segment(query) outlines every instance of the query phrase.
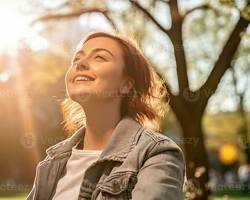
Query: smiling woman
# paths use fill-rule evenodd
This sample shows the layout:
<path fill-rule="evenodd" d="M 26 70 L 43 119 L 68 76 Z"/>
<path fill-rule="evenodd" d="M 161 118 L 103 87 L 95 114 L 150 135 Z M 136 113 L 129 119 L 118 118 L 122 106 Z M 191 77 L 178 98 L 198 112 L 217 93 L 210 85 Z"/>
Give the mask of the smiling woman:
<path fill-rule="evenodd" d="M 180 147 L 169 138 L 160 132 L 160 118 L 165 115 L 168 104 L 167 89 L 163 86 L 163 81 L 141 51 L 136 43 L 124 36 L 103 32 L 95 32 L 87 35 L 79 44 L 73 57 L 72 63 L 67 72 L 65 78 L 67 97 L 63 103 L 63 108 L 66 130 L 73 130 L 68 138 L 46 150 L 47 157 L 38 164 L 34 185 L 26 200 L 65 200 L 69 199 L 76 200 L 90 199 L 95 200 L 108 199 L 127 200 L 131 199 L 136 200 L 158 200 L 183 200 L 183 192 L 186 175 L 184 156 Z M 150 129 L 145 122 L 153 123 Z"/>

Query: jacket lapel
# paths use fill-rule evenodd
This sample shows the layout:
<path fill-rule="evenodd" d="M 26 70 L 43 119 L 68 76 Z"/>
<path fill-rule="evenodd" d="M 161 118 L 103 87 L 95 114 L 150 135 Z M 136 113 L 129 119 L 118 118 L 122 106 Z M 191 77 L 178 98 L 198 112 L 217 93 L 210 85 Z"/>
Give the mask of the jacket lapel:
<path fill-rule="evenodd" d="M 137 134 L 142 128 L 141 124 L 129 117 L 123 117 L 118 123 L 115 128 L 113 132 L 110 140 L 106 146 L 103 150 L 102 154 L 100 155 L 100 159 L 106 158 L 109 157 L 109 158 L 114 157 L 121 158 L 121 159 L 127 156 L 128 152 L 133 148 L 136 138 Z M 81 127 L 69 138 L 60 142 L 57 144 L 47 149 L 46 150 L 47 155 L 53 158 L 59 156 L 64 153 L 71 152 L 72 148 L 78 143 L 82 140 L 84 139 L 85 130 L 85 126 Z"/>

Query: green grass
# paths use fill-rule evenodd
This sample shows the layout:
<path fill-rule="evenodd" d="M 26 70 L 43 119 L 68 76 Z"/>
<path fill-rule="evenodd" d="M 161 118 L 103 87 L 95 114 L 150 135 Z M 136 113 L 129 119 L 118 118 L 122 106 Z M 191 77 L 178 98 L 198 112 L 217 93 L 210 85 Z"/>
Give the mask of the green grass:
<path fill-rule="evenodd" d="M 230 197 L 229 195 L 228 200 L 249 200 L 250 197 Z M 219 197 L 215 197 L 214 200 L 223 200 L 227 198 Z"/>
<path fill-rule="evenodd" d="M 22 197 L 0 197 L 0 200 L 25 200 L 25 196 L 20 196 Z"/>
<path fill-rule="evenodd" d="M 0 200 L 24 200 L 25 199 L 24 195 L 23 197 L 0 197 Z M 249 197 L 229 197 L 228 200 L 249 200 Z M 213 198 L 213 200 L 224 200 L 224 198 L 222 197 L 217 197 Z"/>
<path fill-rule="evenodd" d="M 8 196 L 0 196 L 0 200 L 25 200 L 27 196 L 27 194 L 20 194 L 22 195 Z"/>
<path fill-rule="evenodd" d="M 250 194 L 242 195 L 238 195 L 240 194 L 236 195 L 237 194 L 228 195 L 228 198 L 224 198 L 225 195 L 220 194 L 219 196 L 215 196 L 214 195 L 213 200 L 249 200 L 250 198 Z M 20 195 L 22 196 L 10 197 L 0 197 L 0 200 L 26 200 L 24 199 L 28 196 L 26 195 Z"/>
<path fill-rule="evenodd" d="M 223 190 L 225 191 L 218 192 L 213 194 L 212 197 L 213 195 L 213 200 L 250 200 L 250 193 L 246 192 L 239 191 L 235 190 Z"/>

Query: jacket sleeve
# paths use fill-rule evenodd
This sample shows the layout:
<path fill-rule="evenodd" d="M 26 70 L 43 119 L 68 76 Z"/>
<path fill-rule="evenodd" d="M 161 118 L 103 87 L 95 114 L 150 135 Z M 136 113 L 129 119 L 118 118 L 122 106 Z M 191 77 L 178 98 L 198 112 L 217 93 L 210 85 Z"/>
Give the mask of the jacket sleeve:
<path fill-rule="evenodd" d="M 31 190 L 27 196 L 25 200 L 35 200 L 36 184 L 37 184 L 38 174 L 39 168 L 41 163 L 50 157 L 48 156 L 46 156 L 45 159 L 37 163 L 35 173 L 35 177 L 33 183 L 32 189 Z"/>
<path fill-rule="evenodd" d="M 37 176 L 37 174 L 40 162 L 36 165 L 36 171 L 35 178 L 34 179 L 32 188 L 25 200 L 35 200 L 34 194 L 35 196 L 36 182 L 38 174 Z"/>
<path fill-rule="evenodd" d="M 25 200 L 33 200 L 34 198 L 34 193 L 35 189 L 34 184 L 31 190 Z"/>
<path fill-rule="evenodd" d="M 156 142 L 139 172 L 137 176 L 137 182 L 132 192 L 132 199 L 135 200 L 147 199 L 148 200 L 184 200 L 184 183 L 186 175 L 186 171 L 184 157 L 182 150 L 172 141 L 166 140 Z"/>

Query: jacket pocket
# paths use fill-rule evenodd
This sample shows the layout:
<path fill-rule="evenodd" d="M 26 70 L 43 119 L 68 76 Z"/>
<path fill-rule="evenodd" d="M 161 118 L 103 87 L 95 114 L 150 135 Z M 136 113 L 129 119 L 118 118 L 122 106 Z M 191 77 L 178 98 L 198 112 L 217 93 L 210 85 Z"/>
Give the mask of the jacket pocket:
<path fill-rule="evenodd" d="M 124 200 L 131 199 L 131 193 L 137 181 L 137 177 L 135 172 L 126 171 L 122 172 L 115 172 L 115 173 L 108 176 L 99 187 L 99 190 L 100 188 L 102 198 L 99 199 L 104 199 L 109 200 L 116 199 L 114 200 L 122 199 Z"/>

